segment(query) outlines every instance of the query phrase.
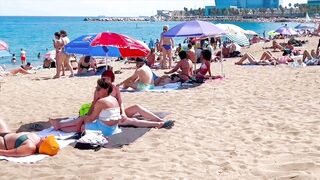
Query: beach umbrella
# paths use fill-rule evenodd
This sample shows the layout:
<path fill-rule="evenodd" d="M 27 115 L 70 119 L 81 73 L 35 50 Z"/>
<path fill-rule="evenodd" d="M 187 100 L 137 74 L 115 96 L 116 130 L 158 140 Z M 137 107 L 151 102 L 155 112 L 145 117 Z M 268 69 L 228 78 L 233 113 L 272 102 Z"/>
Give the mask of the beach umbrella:
<path fill-rule="evenodd" d="M 238 33 L 236 34 L 230 33 L 226 34 L 225 37 L 229 39 L 231 41 L 238 44 L 238 45 L 243 46 L 248 46 L 250 45 L 249 40 L 243 33 Z"/>
<path fill-rule="evenodd" d="M 281 27 L 275 30 L 275 32 L 277 32 L 283 35 L 296 35 L 299 33 L 297 32 L 296 31 L 292 29 L 287 26 L 282 26 L 284 27 Z"/>
<path fill-rule="evenodd" d="M 49 59 L 55 59 L 56 53 L 56 51 L 54 50 L 50 50 L 52 51 L 49 51 L 44 54 L 44 58 Z"/>
<path fill-rule="evenodd" d="M 296 26 L 295 29 L 302 30 L 313 29 L 317 28 L 315 26 L 315 24 L 300 24 Z"/>
<path fill-rule="evenodd" d="M 167 32 L 162 35 L 165 37 L 190 37 L 209 36 L 213 36 L 218 35 L 225 34 L 225 31 L 224 31 L 212 23 L 207 22 L 203 21 L 195 20 L 193 21 L 188 21 L 177 25 L 168 30 Z"/>
<path fill-rule="evenodd" d="M 8 51 L 9 49 L 9 47 L 7 43 L 1 40 L 0 41 L 0 50 L 4 50 Z"/>
<path fill-rule="evenodd" d="M 216 24 L 216 26 L 217 26 L 221 29 L 228 33 L 236 34 L 237 33 L 241 33 L 245 34 L 246 32 L 246 30 L 245 30 L 240 27 L 233 24 Z"/>
<path fill-rule="evenodd" d="M 143 57 L 147 56 L 150 51 L 145 45 L 134 39 L 124 35 L 115 33 L 105 32 L 101 32 L 103 33 L 82 35 L 69 43 L 65 46 L 65 51 L 70 54 L 80 54 L 94 56 L 122 57 Z"/>
<path fill-rule="evenodd" d="M 249 35 L 257 35 L 257 33 L 251 30 L 246 30 L 244 34 Z"/>
<path fill-rule="evenodd" d="M 267 33 L 269 36 L 273 36 L 271 37 L 281 34 L 279 33 L 274 31 L 270 31 Z"/>

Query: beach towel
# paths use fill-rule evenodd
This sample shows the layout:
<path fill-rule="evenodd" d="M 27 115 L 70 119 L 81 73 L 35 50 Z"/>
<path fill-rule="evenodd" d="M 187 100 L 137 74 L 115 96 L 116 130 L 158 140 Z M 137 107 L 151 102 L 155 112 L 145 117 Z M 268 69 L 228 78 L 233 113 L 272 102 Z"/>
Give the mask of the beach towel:
<path fill-rule="evenodd" d="M 75 132 L 69 133 L 65 133 L 61 131 L 57 131 L 52 128 L 54 127 L 50 127 L 50 128 L 42 130 L 43 131 L 38 132 L 38 134 L 41 138 L 42 137 L 50 135 L 54 135 L 57 139 L 58 144 L 59 142 L 60 149 L 61 149 L 67 146 L 75 141 L 75 139 L 68 139 L 76 134 Z M 47 157 L 51 157 L 49 155 L 41 154 L 35 154 L 33 155 L 32 155 L 24 157 L 10 157 L 0 156 L 0 160 L 5 160 L 17 163 L 35 163 Z"/>
<path fill-rule="evenodd" d="M 181 88 L 181 83 L 179 82 L 175 83 L 171 83 L 161 86 L 154 86 L 154 88 L 149 90 L 143 91 L 135 91 L 135 90 L 131 88 L 125 89 L 121 89 L 121 92 L 132 92 L 130 93 L 135 92 L 166 92 L 170 91 L 177 90 L 180 88 Z"/>
<path fill-rule="evenodd" d="M 126 127 L 120 127 L 122 131 L 122 132 L 109 137 L 108 138 L 108 142 L 105 146 L 104 144 L 104 148 L 120 148 L 125 145 L 128 145 L 132 143 L 149 131 L 152 128 L 144 128 Z M 154 114 L 163 119 L 163 118 L 169 114 L 171 114 L 168 112 L 154 112 Z M 136 116 L 136 118 L 140 119 L 144 119 L 140 116 Z"/>
<path fill-rule="evenodd" d="M 104 148 L 120 148 L 125 145 L 128 145 L 132 143 L 149 131 L 152 128 L 141 128 L 125 127 L 121 127 L 119 128 L 123 131 L 122 132 L 108 137 L 108 142 L 105 146 L 104 144 Z"/>

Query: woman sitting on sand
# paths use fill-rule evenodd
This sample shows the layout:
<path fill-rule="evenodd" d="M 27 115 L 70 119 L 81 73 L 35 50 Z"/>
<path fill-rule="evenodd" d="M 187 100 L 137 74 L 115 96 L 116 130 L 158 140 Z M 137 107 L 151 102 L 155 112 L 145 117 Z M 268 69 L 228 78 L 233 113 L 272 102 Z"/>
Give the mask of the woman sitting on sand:
<path fill-rule="evenodd" d="M 94 75 L 96 72 L 96 65 L 97 64 L 93 63 L 93 58 L 92 60 L 91 56 L 83 56 L 82 58 L 81 56 L 78 66 L 78 70 L 77 74 L 80 75 Z M 92 68 L 94 69 L 89 69 Z"/>
<path fill-rule="evenodd" d="M 16 157 L 20 157 L 27 156 L 37 153 L 45 154 L 50 155 L 56 155 L 59 150 L 59 146 L 54 137 L 55 136 L 50 136 L 43 138 L 34 133 L 27 132 L 23 132 L 15 133 L 10 131 L 4 121 L 0 119 L 0 156 Z"/>
<path fill-rule="evenodd" d="M 173 121 L 165 121 L 151 112 L 145 108 L 139 105 L 135 105 L 125 108 L 124 108 L 119 88 L 113 84 L 112 85 L 112 89 L 111 96 L 115 97 L 118 101 L 120 107 L 122 118 L 119 122 L 119 125 L 130 125 L 138 127 L 148 127 L 165 128 L 169 128 L 173 125 Z M 106 82 L 109 83 L 113 83 L 115 79 L 115 76 L 113 72 L 111 67 L 109 66 L 107 70 L 101 75 L 101 79 Z M 139 120 L 135 118 L 133 118 L 135 114 L 139 114 L 147 120 Z M 97 100 L 95 99 L 94 99 L 90 110 L 89 113 L 90 114 L 94 108 L 95 105 Z"/>
<path fill-rule="evenodd" d="M 248 60 L 250 65 L 273 65 L 282 64 L 286 64 L 293 61 L 288 55 L 290 55 L 286 52 L 284 52 L 282 56 L 280 58 L 276 58 L 272 55 L 270 51 L 267 51 L 263 53 L 260 59 L 261 60 L 257 60 L 252 54 L 248 53 L 244 54 L 239 61 L 234 64 L 239 65 L 245 65 L 242 63 L 246 60 Z"/>
<path fill-rule="evenodd" d="M 49 119 L 50 124 L 57 130 L 61 130 L 65 132 L 82 132 L 85 130 L 92 130 L 101 131 L 104 136 L 109 136 L 115 134 L 119 132 L 118 123 L 122 119 L 120 111 L 120 107 L 118 102 L 116 98 L 114 98 L 111 94 L 113 90 L 112 84 L 106 82 L 101 79 L 97 80 L 97 85 L 95 89 L 94 96 L 95 102 L 94 107 L 92 111 L 89 115 L 81 117 L 71 121 L 63 122 L 59 119 Z"/>
<path fill-rule="evenodd" d="M 313 50 L 312 49 L 310 54 L 307 50 L 304 51 L 302 61 L 307 65 L 311 66 L 312 65 L 320 65 L 320 56 L 319 52 L 320 54 L 319 48 L 317 51 Z"/>

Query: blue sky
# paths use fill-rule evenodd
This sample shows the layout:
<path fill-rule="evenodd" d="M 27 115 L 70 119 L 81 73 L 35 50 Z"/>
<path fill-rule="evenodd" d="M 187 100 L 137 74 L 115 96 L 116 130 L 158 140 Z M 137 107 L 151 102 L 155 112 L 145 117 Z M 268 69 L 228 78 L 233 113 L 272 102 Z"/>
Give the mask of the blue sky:
<path fill-rule="evenodd" d="M 206 5 L 213 5 L 215 0 L 0 0 L 0 15 L 11 15 L 34 16 L 96 16 L 100 15 L 111 16 L 131 16 L 148 15 L 152 15 L 156 14 L 156 10 L 162 9 L 169 10 L 176 10 L 183 9 L 183 7 L 192 8 L 196 8 L 203 7 Z M 293 3 L 304 3 L 308 0 L 284 0 L 284 4 Z"/>

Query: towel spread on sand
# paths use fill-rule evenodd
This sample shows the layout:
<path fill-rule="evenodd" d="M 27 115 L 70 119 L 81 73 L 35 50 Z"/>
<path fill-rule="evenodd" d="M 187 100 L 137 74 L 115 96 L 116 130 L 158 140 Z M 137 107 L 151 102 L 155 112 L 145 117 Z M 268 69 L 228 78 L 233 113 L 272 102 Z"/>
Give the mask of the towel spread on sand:
<path fill-rule="evenodd" d="M 145 90 L 148 92 L 166 92 L 176 90 L 180 88 L 181 88 L 181 83 L 177 82 L 179 83 L 171 83 L 161 86 L 154 86 L 154 88 L 149 90 Z M 121 92 L 145 92 L 143 91 L 136 91 L 131 88 L 127 88 L 129 89 L 121 89 Z"/>
<path fill-rule="evenodd" d="M 45 129 L 39 132 L 38 133 L 39 136 L 42 137 L 50 135 L 54 135 L 56 137 L 61 149 L 67 146 L 75 141 L 75 139 L 68 139 L 76 134 L 75 132 L 69 133 L 65 133 L 61 131 L 58 131 L 54 130 L 51 126 L 51 128 Z M 5 160 L 17 163 L 34 163 L 43 159 L 47 157 L 49 157 L 49 155 L 39 154 L 36 154 L 32 155 L 24 157 L 10 157 L 0 156 L 0 160 Z"/>
<path fill-rule="evenodd" d="M 108 138 L 108 144 L 107 144 L 103 147 L 108 148 L 119 148 L 123 146 L 124 145 L 128 145 L 132 143 L 149 131 L 152 128 L 144 128 L 126 127 L 120 127 L 122 131 L 122 132 L 109 137 Z M 154 114 L 163 119 L 166 116 L 170 114 L 169 112 L 154 112 Z M 136 118 L 140 119 L 144 119 L 144 118 L 140 116 L 136 116 Z"/>
<path fill-rule="evenodd" d="M 140 137 L 146 133 L 152 128 L 144 128 L 124 127 L 120 127 L 122 131 L 122 132 L 109 137 L 108 138 L 108 143 L 103 147 L 108 148 L 119 148 L 123 146 L 123 145 L 127 145 L 132 143 Z M 70 139 L 76 135 L 76 133 L 75 132 L 67 133 L 61 131 L 57 131 L 52 127 L 51 127 L 38 132 L 38 136 L 42 137 L 50 135 L 54 135 L 56 137 L 61 149 L 76 141 L 76 139 Z M 34 163 L 43 159 L 50 156 L 42 154 L 35 154 L 30 156 L 22 157 L 10 157 L 0 156 L 0 160 L 5 160 L 17 163 Z M 154 114 L 161 118 L 163 118 L 169 114 L 171 114 L 168 112 L 155 112 Z M 66 121 L 74 119 L 77 116 L 73 116 L 68 119 L 63 121 Z M 139 119 L 144 119 L 140 116 L 134 116 Z"/>

